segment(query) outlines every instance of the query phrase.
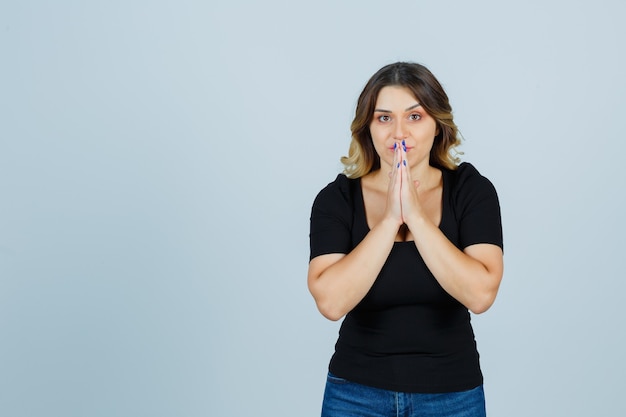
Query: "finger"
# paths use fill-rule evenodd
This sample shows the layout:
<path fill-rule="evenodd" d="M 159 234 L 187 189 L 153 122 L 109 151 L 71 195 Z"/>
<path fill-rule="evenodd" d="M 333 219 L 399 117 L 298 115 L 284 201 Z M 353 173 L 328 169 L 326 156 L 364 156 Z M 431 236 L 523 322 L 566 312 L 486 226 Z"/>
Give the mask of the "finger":
<path fill-rule="evenodd" d="M 406 144 L 404 140 L 403 140 L 401 144 L 401 155 L 403 163 L 405 167 L 408 167 L 408 163 L 407 152 Z"/>
<path fill-rule="evenodd" d="M 404 184 L 410 184 L 410 170 L 408 164 L 406 148 L 406 144 L 404 140 L 403 140 L 401 144 L 401 152 L 402 176 L 402 180 Z"/>
<path fill-rule="evenodd" d="M 392 208 L 395 214 L 399 215 L 401 203 L 402 183 L 402 147 L 400 143 L 396 142 L 394 144 L 394 151 L 390 174 L 389 175 L 390 180 L 388 187 L 388 207 Z"/>
<path fill-rule="evenodd" d="M 402 152 L 400 144 L 394 147 L 394 156 L 392 168 L 391 179 L 389 186 L 389 190 L 392 200 L 399 199 L 401 190 L 401 176 L 402 158 L 401 154 Z"/>
<path fill-rule="evenodd" d="M 389 183 L 389 192 L 391 193 L 395 185 L 396 178 L 397 176 L 397 163 L 399 156 L 399 151 L 398 147 L 394 144 L 394 153 L 392 162 L 391 169 L 388 174 L 390 180 Z"/>
<path fill-rule="evenodd" d="M 399 149 L 396 142 L 395 144 L 394 142 L 394 154 L 392 168 L 396 167 L 396 164 L 398 159 Z"/>

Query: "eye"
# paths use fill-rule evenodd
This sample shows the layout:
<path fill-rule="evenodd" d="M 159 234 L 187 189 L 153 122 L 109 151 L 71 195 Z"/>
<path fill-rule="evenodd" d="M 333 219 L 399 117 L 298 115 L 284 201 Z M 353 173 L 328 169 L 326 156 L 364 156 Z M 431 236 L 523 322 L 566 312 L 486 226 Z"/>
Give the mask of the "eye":
<path fill-rule="evenodd" d="M 381 122 L 387 122 L 391 120 L 391 117 L 388 115 L 382 115 L 378 117 L 378 121 Z"/>
<path fill-rule="evenodd" d="M 418 113 L 413 113 L 409 115 L 409 120 L 414 121 L 420 120 L 421 119 L 421 115 Z"/>

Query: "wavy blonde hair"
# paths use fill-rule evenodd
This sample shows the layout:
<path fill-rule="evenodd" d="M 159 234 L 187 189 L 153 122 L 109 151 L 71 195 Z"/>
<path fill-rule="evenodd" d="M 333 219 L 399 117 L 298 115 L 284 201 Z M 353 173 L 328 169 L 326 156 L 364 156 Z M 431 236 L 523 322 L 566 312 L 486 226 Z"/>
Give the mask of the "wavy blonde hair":
<path fill-rule="evenodd" d="M 341 157 L 341 161 L 344 166 L 344 173 L 351 178 L 358 178 L 380 168 L 380 159 L 374 148 L 370 132 L 370 125 L 372 121 L 376 102 L 380 90 L 387 86 L 401 86 L 410 90 L 426 112 L 436 120 L 437 132 L 430 155 L 430 166 L 455 170 L 460 162 L 458 155 L 463 154 L 455 149 L 461 142 L 457 126 L 454 122 L 451 108 L 448 97 L 440 83 L 426 67 L 417 63 L 397 62 L 383 67 L 370 78 L 360 95 L 357 104 L 354 118 L 351 125 L 352 138 L 349 148 L 348 156 Z"/>

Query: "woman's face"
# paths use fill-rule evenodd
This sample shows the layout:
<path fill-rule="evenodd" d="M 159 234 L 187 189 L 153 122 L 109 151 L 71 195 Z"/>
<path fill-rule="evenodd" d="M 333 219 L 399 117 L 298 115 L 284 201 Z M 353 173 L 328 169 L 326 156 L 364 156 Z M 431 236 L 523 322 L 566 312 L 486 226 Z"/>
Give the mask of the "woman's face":
<path fill-rule="evenodd" d="M 424 163 L 428 166 L 430 153 L 437 131 L 436 121 L 424 109 L 409 89 L 399 86 L 388 86 L 381 89 L 378 95 L 372 120 L 370 124 L 370 131 L 374 147 L 381 160 L 381 168 L 385 166 L 390 168 L 393 162 L 394 152 L 394 143 L 401 147 L 401 141 L 405 141 L 409 166 L 414 167 Z"/>

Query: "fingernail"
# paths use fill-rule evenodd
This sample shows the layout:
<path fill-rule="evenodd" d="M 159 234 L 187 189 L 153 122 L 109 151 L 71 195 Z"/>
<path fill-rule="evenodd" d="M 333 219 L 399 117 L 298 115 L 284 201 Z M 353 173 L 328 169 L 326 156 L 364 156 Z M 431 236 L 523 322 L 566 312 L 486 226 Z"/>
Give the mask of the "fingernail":
<path fill-rule="evenodd" d="M 398 161 L 397 166 L 398 169 L 400 167 L 400 163 Z"/>
<path fill-rule="evenodd" d="M 408 165 L 407 164 L 406 160 L 403 160 L 403 161 L 404 166 Z"/>
<path fill-rule="evenodd" d="M 397 143 L 394 143 L 394 149 L 395 151 L 397 147 Z"/>

